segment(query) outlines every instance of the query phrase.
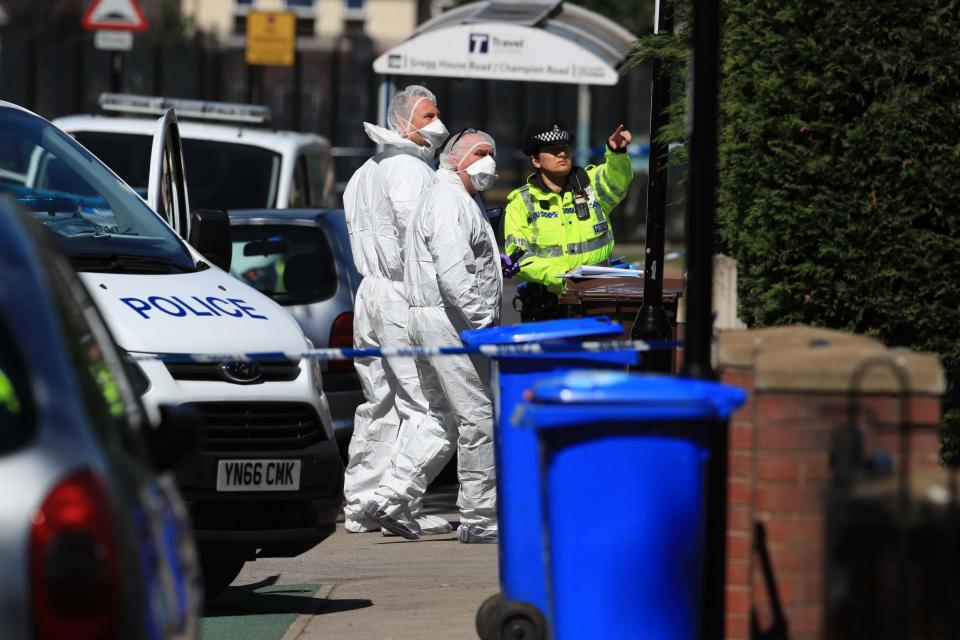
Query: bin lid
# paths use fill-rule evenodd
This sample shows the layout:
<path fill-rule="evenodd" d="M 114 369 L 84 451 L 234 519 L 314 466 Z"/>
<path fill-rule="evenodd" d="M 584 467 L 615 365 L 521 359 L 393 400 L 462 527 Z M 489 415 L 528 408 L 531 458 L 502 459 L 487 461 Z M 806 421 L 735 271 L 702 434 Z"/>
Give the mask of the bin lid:
<path fill-rule="evenodd" d="M 611 371 L 573 371 L 564 375 L 547 379 L 534 386 L 530 399 L 531 409 L 540 406 L 560 406 L 571 411 L 577 409 L 587 412 L 603 407 L 614 408 L 626 417 L 650 420 L 660 419 L 683 420 L 708 419 L 725 419 L 746 401 L 746 393 L 740 388 L 715 382 L 658 375 L 631 374 Z"/>
<path fill-rule="evenodd" d="M 623 333 L 623 327 L 606 316 L 592 316 L 578 319 L 560 319 L 464 331 L 460 335 L 465 346 L 472 347 L 493 344 L 507 344 L 552 341 L 563 341 L 578 342 L 582 339 L 597 338 L 613 338 Z"/>

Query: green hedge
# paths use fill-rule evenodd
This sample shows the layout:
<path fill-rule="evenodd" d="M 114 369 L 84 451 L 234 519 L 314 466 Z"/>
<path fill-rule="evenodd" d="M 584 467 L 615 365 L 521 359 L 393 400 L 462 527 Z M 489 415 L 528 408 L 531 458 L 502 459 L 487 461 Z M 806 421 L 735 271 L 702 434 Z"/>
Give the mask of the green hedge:
<path fill-rule="evenodd" d="M 840 0 L 729 0 L 725 4 L 722 68 L 718 249 L 739 260 L 740 314 L 750 326 L 804 323 L 875 335 L 890 345 L 938 352 L 947 370 L 949 383 L 943 457 L 950 462 L 960 462 L 960 221 L 960 2 L 942 0 L 847 2 Z M 659 47 L 675 55 L 684 45 L 682 37 Z"/>

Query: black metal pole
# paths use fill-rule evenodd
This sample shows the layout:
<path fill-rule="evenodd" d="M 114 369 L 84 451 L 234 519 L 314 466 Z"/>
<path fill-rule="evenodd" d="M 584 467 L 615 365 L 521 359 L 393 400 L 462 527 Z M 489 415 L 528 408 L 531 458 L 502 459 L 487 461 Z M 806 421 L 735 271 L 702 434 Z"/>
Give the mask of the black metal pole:
<path fill-rule="evenodd" d="M 687 318 L 683 375 L 690 378 L 711 379 L 716 377 L 711 365 L 713 254 L 714 212 L 716 203 L 720 22 L 720 0 L 693 0 L 693 112 L 690 142 L 688 195 L 686 214 L 687 251 L 688 261 L 686 309 Z"/>
<path fill-rule="evenodd" d="M 74 54 L 74 63 L 73 109 L 78 113 L 82 113 L 86 111 L 85 96 L 86 85 L 85 80 L 85 39 L 82 37 L 77 37 L 75 41 Z"/>
<path fill-rule="evenodd" d="M 292 98 L 292 114 L 293 130 L 300 131 L 302 127 L 302 64 L 300 51 L 295 49 L 294 55 L 295 55 L 292 73 L 293 77 Z"/>
<path fill-rule="evenodd" d="M 121 51 L 113 51 L 111 55 L 111 91 L 114 93 L 120 93 L 122 90 L 123 54 Z"/>
<path fill-rule="evenodd" d="M 727 531 L 727 492 L 729 425 L 726 420 L 706 425 L 710 432 L 710 460 L 707 473 L 706 506 L 706 530 L 704 572 L 702 584 L 703 604 L 701 609 L 703 617 L 701 637 L 707 640 L 725 640 L 725 582 Z"/>
<path fill-rule="evenodd" d="M 246 84 L 247 96 L 246 100 L 248 104 L 254 104 L 256 100 L 255 84 L 256 82 L 256 66 L 246 62 Z"/>
<path fill-rule="evenodd" d="M 668 340 L 673 338 L 673 330 L 663 305 L 664 240 L 668 173 L 668 147 L 657 139 L 659 132 L 670 122 L 665 110 L 669 106 L 671 78 L 665 74 L 660 61 L 654 60 L 652 67 L 652 87 L 651 91 L 649 159 L 646 228 L 646 240 L 643 305 L 637 316 L 632 332 L 632 339 L 649 340 Z M 668 373 L 671 369 L 673 352 L 669 350 L 656 350 L 644 354 L 641 369 L 645 371 Z M 673 28 L 673 19 L 671 7 L 661 5 L 656 27 L 657 34 L 669 34 Z"/>

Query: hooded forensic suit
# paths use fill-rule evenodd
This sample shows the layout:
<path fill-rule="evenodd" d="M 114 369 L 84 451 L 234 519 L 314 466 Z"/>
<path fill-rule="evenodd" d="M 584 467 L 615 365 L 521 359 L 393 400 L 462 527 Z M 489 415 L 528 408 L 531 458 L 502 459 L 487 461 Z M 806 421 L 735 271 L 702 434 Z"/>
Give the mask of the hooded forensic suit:
<path fill-rule="evenodd" d="M 456 172 L 440 169 L 409 223 L 405 245 L 404 275 L 409 306 L 409 337 L 414 346 L 461 346 L 460 331 L 496 325 L 499 321 L 502 293 L 502 277 L 495 235 L 480 206 L 464 187 Z M 458 498 L 462 525 L 496 534 L 496 490 L 493 443 L 493 408 L 483 360 L 464 355 L 417 359 L 423 391 L 435 420 L 442 423 L 444 411 L 453 417 L 458 428 L 458 472 L 461 488 Z"/>
<path fill-rule="evenodd" d="M 407 331 L 408 308 L 403 283 L 403 243 L 408 223 L 423 192 L 433 182 L 434 172 L 426 162 L 433 152 L 389 130 L 364 122 L 366 133 L 374 142 L 385 145 L 385 150 L 369 159 L 351 178 L 344 193 L 344 203 L 354 261 L 362 279 L 355 302 L 354 325 L 354 347 L 359 348 L 389 348 L 409 346 Z M 415 362 L 409 358 L 366 357 L 354 359 L 366 402 L 357 408 L 345 477 L 345 526 L 349 532 L 380 529 L 362 513 L 362 504 L 371 500 L 398 442 L 402 422 L 404 430 L 417 428 L 428 416 L 428 404 L 422 392 Z M 424 529 L 442 525 L 449 531 L 449 524 L 439 518 L 418 518 Z"/>

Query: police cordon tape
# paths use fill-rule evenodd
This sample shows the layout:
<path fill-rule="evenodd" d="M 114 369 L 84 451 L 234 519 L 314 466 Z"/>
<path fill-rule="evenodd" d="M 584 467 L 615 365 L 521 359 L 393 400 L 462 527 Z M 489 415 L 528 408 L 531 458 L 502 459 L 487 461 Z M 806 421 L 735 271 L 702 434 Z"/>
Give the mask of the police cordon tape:
<path fill-rule="evenodd" d="M 291 360 L 310 359 L 329 361 L 340 361 L 363 357 L 416 358 L 456 355 L 483 355 L 489 357 L 544 354 L 569 355 L 586 352 L 640 352 L 673 349 L 681 345 L 681 341 L 671 340 L 636 341 L 602 341 L 575 343 L 535 342 L 510 344 L 450 347 L 369 348 L 365 349 L 341 348 L 312 349 L 295 352 L 256 352 L 240 354 L 160 354 L 130 353 L 131 357 L 139 361 L 159 360 L 165 362 L 204 362 L 249 361 L 287 359 Z"/>

